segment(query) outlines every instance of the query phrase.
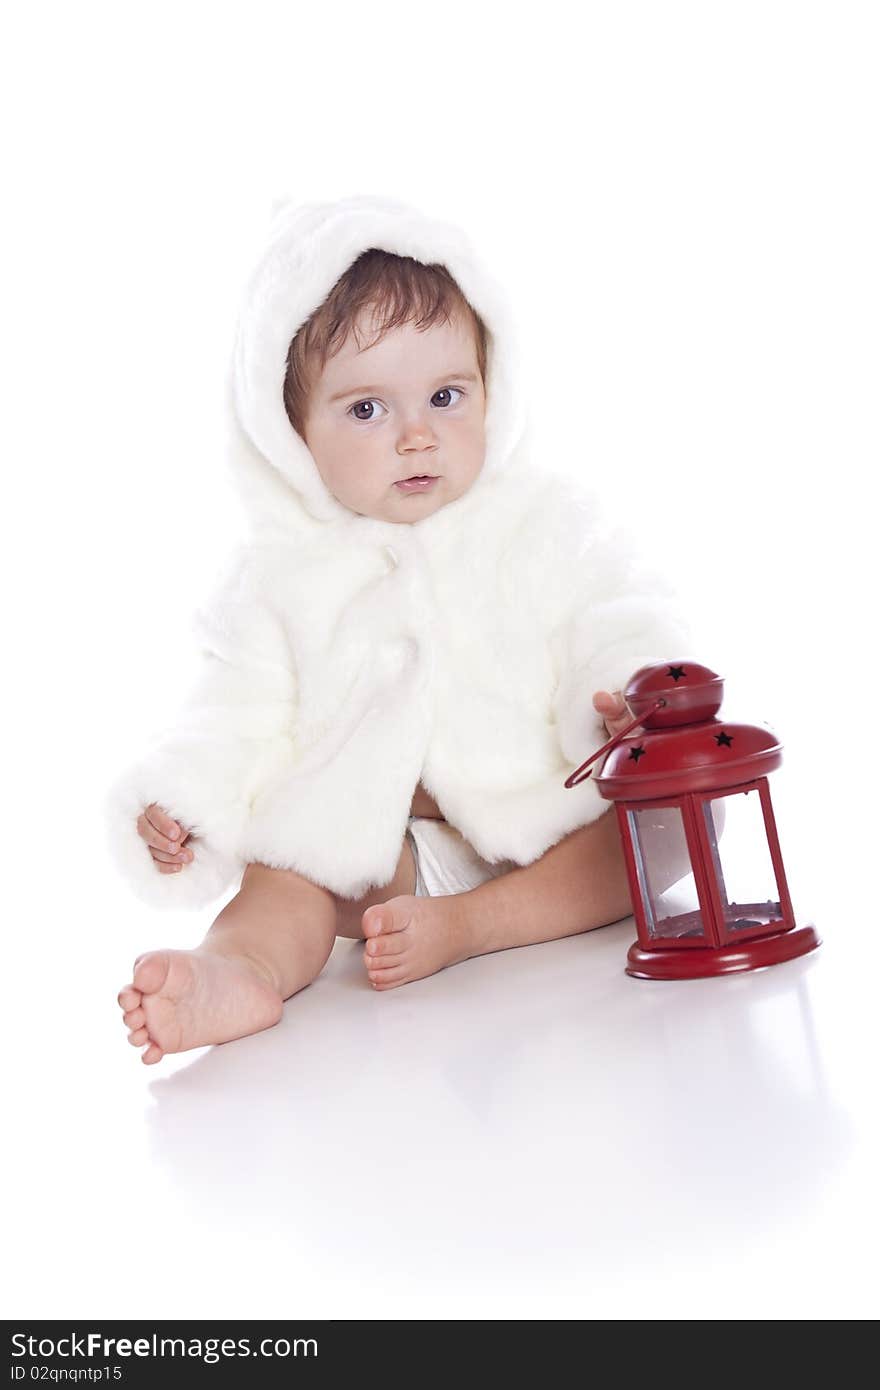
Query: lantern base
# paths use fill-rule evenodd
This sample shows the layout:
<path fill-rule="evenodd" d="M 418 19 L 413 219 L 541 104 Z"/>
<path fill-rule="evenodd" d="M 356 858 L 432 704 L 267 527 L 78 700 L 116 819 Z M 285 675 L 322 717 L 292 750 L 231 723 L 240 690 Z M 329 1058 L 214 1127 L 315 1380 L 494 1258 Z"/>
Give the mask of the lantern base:
<path fill-rule="evenodd" d="M 812 924 L 801 928 L 788 929 L 768 936 L 718 948 L 666 948 L 644 949 L 637 940 L 630 948 L 627 957 L 626 973 L 634 978 L 647 979 L 686 979 L 708 977 L 757 969 L 796 958 L 820 946 L 820 938 Z"/>

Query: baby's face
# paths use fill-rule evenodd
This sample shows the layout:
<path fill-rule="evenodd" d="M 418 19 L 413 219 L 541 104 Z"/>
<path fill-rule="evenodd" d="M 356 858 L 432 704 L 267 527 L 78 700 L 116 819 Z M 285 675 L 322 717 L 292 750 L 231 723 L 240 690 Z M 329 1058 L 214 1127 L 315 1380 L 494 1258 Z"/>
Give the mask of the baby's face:
<path fill-rule="evenodd" d="M 360 351 L 352 335 L 328 362 L 310 394 L 304 426 L 305 439 L 324 483 L 337 500 L 357 514 L 398 523 L 418 521 L 464 494 L 479 474 L 485 458 L 485 393 L 479 370 L 474 332 L 469 324 L 456 319 L 420 331 L 410 323 L 389 331 L 381 341 Z M 422 489 L 402 488 L 398 483 L 417 475 L 431 475 L 435 480 Z M 375 329 L 370 317 L 357 327 L 362 341 L 372 341 Z"/>

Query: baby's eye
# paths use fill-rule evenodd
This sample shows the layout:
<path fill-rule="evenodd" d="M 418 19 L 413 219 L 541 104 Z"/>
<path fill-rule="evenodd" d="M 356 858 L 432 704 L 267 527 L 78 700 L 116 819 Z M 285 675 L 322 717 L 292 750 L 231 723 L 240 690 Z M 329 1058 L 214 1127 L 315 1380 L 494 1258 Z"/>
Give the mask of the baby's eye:
<path fill-rule="evenodd" d="M 438 396 L 448 396 L 454 392 L 459 398 L 464 394 L 461 389 L 453 387 L 448 387 L 446 388 L 442 388 L 435 393 L 434 399 Z M 445 402 L 439 402 L 444 408 L 449 404 L 455 404 L 456 402 Z"/>
<path fill-rule="evenodd" d="M 376 400 L 372 398 L 355 403 L 349 410 L 349 413 L 353 415 L 353 418 L 367 422 L 371 421 L 376 417 L 372 411 L 372 407 L 381 404 Z M 362 414 L 358 413 L 362 407 L 367 407 L 371 407 L 371 414 Z"/>
<path fill-rule="evenodd" d="M 370 398 L 357 402 L 347 410 L 355 419 L 365 422 L 370 422 L 378 418 L 374 408 L 378 406 L 384 411 L 385 407 L 374 398 Z M 456 404 L 457 400 L 447 399 L 437 401 L 438 396 L 450 398 L 454 394 L 459 399 L 464 393 L 460 388 L 446 387 L 435 392 L 432 401 L 442 408 L 448 408 L 450 404 Z M 369 408 L 369 413 L 362 413 L 365 408 Z"/>

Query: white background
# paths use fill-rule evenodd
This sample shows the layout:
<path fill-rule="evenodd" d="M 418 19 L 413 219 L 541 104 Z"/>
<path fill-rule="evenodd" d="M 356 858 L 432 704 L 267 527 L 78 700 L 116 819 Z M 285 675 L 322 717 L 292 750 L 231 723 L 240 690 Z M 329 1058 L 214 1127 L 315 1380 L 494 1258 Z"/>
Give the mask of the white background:
<path fill-rule="evenodd" d="M 484 1232 L 463 1222 L 454 1254 L 419 1249 L 445 1182 L 464 1194 L 473 1172 L 436 1157 L 458 1149 L 446 1115 L 442 1142 L 427 1143 L 438 1112 L 375 1053 L 363 1060 L 373 1101 L 367 1151 L 343 1124 L 351 1072 L 303 1068 L 315 1105 L 280 1134 L 242 1103 L 233 1076 L 247 1057 L 284 1089 L 278 1038 L 294 1039 L 297 1058 L 322 1026 L 319 984 L 288 1006 L 289 1030 L 145 1069 L 126 1043 L 114 998 L 139 950 L 196 943 L 214 914 L 156 914 L 138 904 L 107 862 L 101 808 L 107 784 L 173 712 L 193 661 L 189 622 L 242 525 L 221 470 L 221 390 L 238 298 L 276 195 L 311 201 L 362 192 L 391 193 L 465 226 L 508 290 L 521 329 L 529 410 L 538 447 L 600 485 L 682 586 L 702 640 L 693 655 L 727 676 L 727 717 L 770 723 L 786 747 L 776 806 L 793 895 L 808 904 L 828 947 L 809 963 L 856 1164 L 868 1162 L 873 1072 L 854 1018 L 870 1019 L 876 945 L 875 847 L 878 384 L 877 9 L 858 3 L 475 4 L 154 4 L 32 4 L 7 23 L 0 87 L 4 131 L 3 378 L 6 794 L 4 798 L 7 1054 L 13 1097 L 6 1191 L 12 1198 L 8 1312 L 23 1316 L 449 1315 L 462 1312 L 460 1267 L 477 1267 Z M 576 1262 L 548 1237 L 512 1293 L 470 1290 L 467 1316 L 632 1316 L 626 1263 L 610 1294 L 599 1255 Z M 439 1036 L 479 985 L 491 993 L 519 960 L 585 967 L 582 940 L 473 961 L 428 983 L 368 999 L 402 1056 L 411 1053 L 422 998 Z M 299 1182 L 304 1145 L 346 1197 L 352 1221 L 297 1227 L 249 1222 L 256 1186 L 280 1191 L 287 1142 Z M 820 1289 L 794 1249 L 774 1272 L 774 1288 L 812 1316 L 867 1312 L 870 1271 L 859 1264 L 866 1227 L 838 1255 L 847 1272 Z M 407 1183 L 407 1259 L 380 1219 L 358 1228 L 357 1208 L 397 1209 L 406 1138 L 382 1108 L 392 1087 L 418 1112 L 429 1184 Z M 639 984 L 619 982 L 630 929 L 610 928 L 614 981 L 649 1070 L 657 1062 L 649 1024 L 630 1020 Z M 229 1160 L 241 1124 L 277 1146 L 271 1180 Z M 612 1131 L 607 1167 L 594 1174 L 596 1204 L 606 1205 L 615 1172 L 640 1185 L 638 1159 Z M 705 1291 L 708 1266 L 691 1252 L 687 1315 L 719 1315 Z M 540 1213 L 557 1152 L 549 1140 L 521 1195 Z M 219 1177 L 185 1130 L 189 1113 L 216 1124 Z M 762 1289 L 749 1270 L 727 1315 L 758 1316 Z M 356 958 L 335 954 L 326 987 L 358 983 Z M 505 1151 L 497 1121 L 480 1161 L 485 1182 Z M 796 1214 L 804 1241 L 819 1198 L 808 1186 Z M 498 1059 L 488 1047 L 474 1056 L 490 1093 Z M 822 1201 L 838 1200 L 846 1181 L 832 1165 Z M 372 1278 L 358 1285 L 356 1252 L 373 1251 Z M 520 1025 L 540 1034 L 547 1000 Z M 622 1015 L 610 1009 L 605 1036 L 619 1039 Z M 561 1045 L 558 1077 L 577 1082 Z M 200 1074 L 205 1055 L 233 1060 Z"/>

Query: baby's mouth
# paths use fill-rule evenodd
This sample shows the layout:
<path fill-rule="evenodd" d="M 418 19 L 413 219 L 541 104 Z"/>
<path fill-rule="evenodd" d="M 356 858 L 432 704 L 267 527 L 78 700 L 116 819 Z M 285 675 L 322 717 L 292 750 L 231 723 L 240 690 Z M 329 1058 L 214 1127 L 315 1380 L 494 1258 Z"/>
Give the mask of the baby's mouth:
<path fill-rule="evenodd" d="M 437 479 L 437 475 L 415 475 L 402 480 L 398 480 L 395 484 L 399 489 L 412 491 L 417 490 L 425 490 Z"/>

